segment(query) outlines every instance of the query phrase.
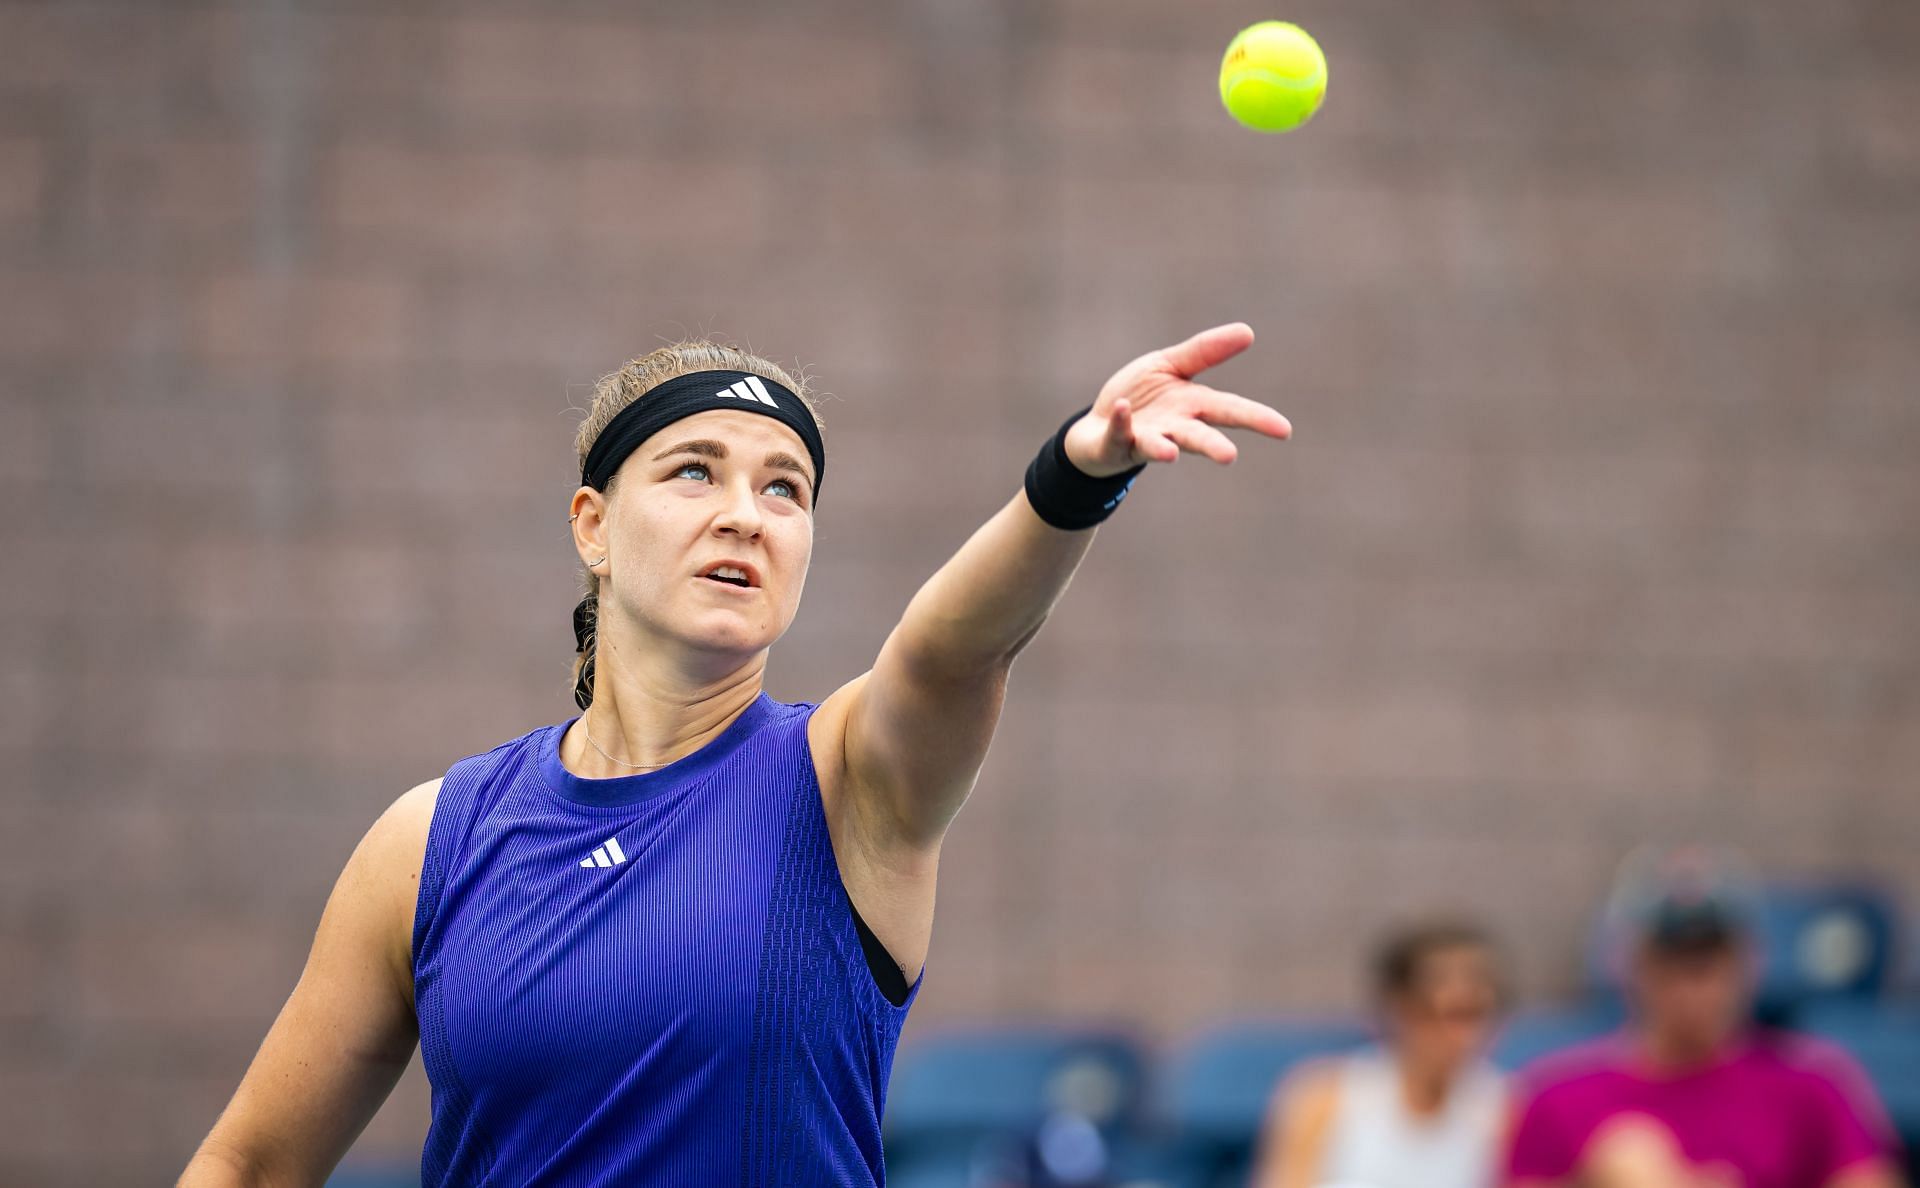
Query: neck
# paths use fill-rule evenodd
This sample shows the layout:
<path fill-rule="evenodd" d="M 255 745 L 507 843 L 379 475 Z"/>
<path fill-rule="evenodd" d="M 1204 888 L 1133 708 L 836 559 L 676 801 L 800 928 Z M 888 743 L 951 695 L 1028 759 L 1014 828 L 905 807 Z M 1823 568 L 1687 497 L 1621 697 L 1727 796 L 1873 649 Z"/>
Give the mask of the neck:
<path fill-rule="evenodd" d="M 1713 1036 L 1690 1032 L 1678 1032 L 1649 1026 L 1641 1030 L 1639 1047 L 1644 1059 L 1658 1070 L 1686 1070 L 1711 1063 L 1731 1045 L 1733 1036 L 1724 1034 Z"/>
<path fill-rule="evenodd" d="M 763 683 L 765 652 L 722 672 L 696 673 L 660 665 L 639 665 L 620 662 L 621 651 L 597 654 L 593 701 L 561 742 L 561 757 L 568 769 L 587 778 L 607 778 L 663 767 L 691 754 L 720 734 L 758 698 Z"/>
<path fill-rule="evenodd" d="M 1455 1071 L 1445 1066 L 1431 1064 L 1417 1060 L 1402 1052 L 1397 1062 L 1399 1069 L 1403 1099 L 1410 1112 L 1416 1116 L 1428 1116 L 1439 1113 L 1445 1106 Z"/>

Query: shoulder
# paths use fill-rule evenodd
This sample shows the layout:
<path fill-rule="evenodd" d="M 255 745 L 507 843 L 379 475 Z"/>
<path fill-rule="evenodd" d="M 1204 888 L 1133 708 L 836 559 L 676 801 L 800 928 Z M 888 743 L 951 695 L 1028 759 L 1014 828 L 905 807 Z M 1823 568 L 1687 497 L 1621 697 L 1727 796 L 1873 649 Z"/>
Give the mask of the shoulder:
<path fill-rule="evenodd" d="M 1523 1082 L 1544 1086 L 1568 1083 L 1590 1078 L 1619 1075 L 1624 1066 L 1624 1054 L 1618 1037 L 1609 1036 L 1583 1042 L 1551 1053 L 1535 1061 L 1522 1070 L 1520 1078 Z"/>
<path fill-rule="evenodd" d="M 1837 1163 L 1878 1158 L 1899 1149 L 1896 1129 L 1866 1070 L 1850 1053 L 1827 1041 L 1798 1033 L 1768 1032 L 1758 1036 L 1752 1050 L 1756 1059 L 1770 1061 L 1785 1084 L 1779 1096 L 1791 1102 L 1791 1115 L 1803 1121 L 1824 1139 Z"/>
<path fill-rule="evenodd" d="M 745 712 L 732 730 L 738 733 L 738 750 L 745 755 L 777 755 L 783 763 L 797 760 L 817 772 L 820 766 L 819 753 L 822 748 L 821 724 L 831 720 L 832 712 L 827 705 L 804 701 L 791 702 L 783 701 L 763 692 Z"/>
<path fill-rule="evenodd" d="M 520 736 L 502 743 L 487 751 L 465 757 L 452 764 L 444 777 L 444 782 L 457 788 L 483 781 L 505 769 L 511 769 L 536 757 L 538 747 L 551 738 L 562 728 L 551 724 L 537 727 Z M 438 787 L 443 781 L 429 781 Z"/>
<path fill-rule="evenodd" d="M 1799 1033 L 1776 1031 L 1757 1035 L 1753 1050 L 1756 1058 L 1774 1066 L 1785 1076 L 1808 1086 L 1836 1092 L 1852 1099 L 1868 1092 L 1869 1078 L 1856 1060 L 1841 1047 L 1825 1040 Z"/>
<path fill-rule="evenodd" d="M 435 853 L 450 861 L 452 854 L 441 854 L 450 847 L 456 853 L 473 827 L 513 790 L 543 781 L 542 767 L 550 754 L 553 766 L 558 767 L 557 740 L 565 725 L 543 725 L 481 753 L 471 755 L 451 764 L 443 778 L 414 788 L 390 811 L 396 815 L 395 828 L 417 827 L 423 847 L 431 837 Z"/>
<path fill-rule="evenodd" d="M 1510 1083 L 1505 1101 L 1507 1114 L 1507 1172 L 1509 1183 L 1561 1183 L 1573 1174 L 1580 1153 L 1592 1131 L 1621 1106 L 1629 1082 L 1618 1040 L 1602 1040 L 1585 1043 L 1540 1059 L 1525 1069 Z"/>
<path fill-rule="evenodd" d="M 362 888 L 369 893 L 406 893 L 409 897 L 418 884 L 429 832 L 443 781 L 437 778 L 414 786 L 391 803 L 366 832 L 348 865 L 349 873 L 358 871 Z"/>
<path fill-rule="evenodd" d="M 760 729 L 811 732 L 814 720 L 826 709 L 824 703 L 782 701 L 769 695 L 764 698 L 766 708 L 764 721 Z"/>
<path fill-rule="evenodd" d="M 1316 1097 L 1335 1094 L 1359 1057 L 1352 1055 L 1336 1055 L 1311 1058 L 1303 1061 L 1292 1069 L 1283 1080 L 1283 1084 L 1303 1096 Z"/>
<path fill-rule="evenodd" d="M 369 839 L 375 839 L 385 848 L 423 848 L 439 798 L 444 778 L 435 778 L 414 786 L 393 801 L 375 822 L 368 834 Z"/>
<path fill-rule="evenodd" d="M 323 914 L 315 952 L 347 951 L 375 957 L 388 966 L 395 985 L 405 993 L 411 991 L 410 939 L 428 832 L 441 783 L 438 779 L 414 786 L 390 804 L 363 835 L 341 873 Z"/>
<path fill-rule="evenodd" d="M 1753 1049 L 1756 1056 L 1789 1072 L 1810 1077 L 1824 1077 L 1851 1072 L 1858 1067 L 1852 1057 L 1838 1045 L 1810 1035 L 1786 1031 L 1766 1031 L 1755 1036 Z"/>
<path fill-rule="evenodd" d="M 1296 1066 L 1281 1078 L 1274 1092 L 1272 1106 L 1277 1113 L 1294 1118 L 1328 1118 L 1336 1111 L 1353 1058 L 1344 1056 L 1312 1058 Z"/>
<path fill-rule="evenodd" d="M 1551 1107 L 1603 1089 L 1624 1077 L 1622 1052 L 1617 1038 L 1609 1037 L 1586 1042 L 1546 1056 L 1527 1066 L 1513 1079 L 1512 1090 L 1515 1097 L 1537 1107 Z"/>

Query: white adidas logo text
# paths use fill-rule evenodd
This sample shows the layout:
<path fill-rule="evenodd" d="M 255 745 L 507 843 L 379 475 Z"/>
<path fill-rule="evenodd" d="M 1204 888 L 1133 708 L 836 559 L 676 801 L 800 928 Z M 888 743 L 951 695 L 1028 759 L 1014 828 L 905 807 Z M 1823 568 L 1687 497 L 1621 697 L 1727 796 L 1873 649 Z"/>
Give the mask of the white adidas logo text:
<path fill-rule="evenodd" d="M 735 398 L 755 401 L 770 407 L 778 407 L 775 401 L 757 376 L 748 376 L 743 380 L 735 383 L 728 388 L 714 393 L 717 398 Z"/>
<path fill-rule="evenodd" d="M 618 844 L 617 839 L 610 837 L 602 846 L 596 847 L 589 858 L 582 860 L 578 865 L 584 868 L 609 867 L 625 863 L 629 860 Z"/>

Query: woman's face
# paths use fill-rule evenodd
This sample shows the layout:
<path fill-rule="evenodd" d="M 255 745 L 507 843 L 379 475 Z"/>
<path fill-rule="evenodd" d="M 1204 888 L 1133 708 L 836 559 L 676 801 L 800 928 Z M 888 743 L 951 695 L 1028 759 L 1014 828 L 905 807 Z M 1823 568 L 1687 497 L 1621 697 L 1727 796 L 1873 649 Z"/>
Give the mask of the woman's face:
<path fill-rule="evenodd" d="M 1487 1044 L 1498 1013 L 1499 991 L 1491 954 L 1475 944 L 1436 949 L 1422 957 L 1415 987 L 1389 1005 L 1390 1023 L 1398 1045 L 1433 1068 L 1458 1069 L 1477 1056 Z"/>
<path fill-rule="evenodd" d="M 770 647 L 793 621 L 803 588 L 813 543 L 813 472 L 805 445 L 796 433 L 770 416 L 719 410 L 700 413 L 669 425 L 637 448 L 620 467 L 606 511 L 606 563 L 600 595 L 603 621 L 609 601 L 648 638 L 672 640 L 697 651 L 747 656 Z"/>

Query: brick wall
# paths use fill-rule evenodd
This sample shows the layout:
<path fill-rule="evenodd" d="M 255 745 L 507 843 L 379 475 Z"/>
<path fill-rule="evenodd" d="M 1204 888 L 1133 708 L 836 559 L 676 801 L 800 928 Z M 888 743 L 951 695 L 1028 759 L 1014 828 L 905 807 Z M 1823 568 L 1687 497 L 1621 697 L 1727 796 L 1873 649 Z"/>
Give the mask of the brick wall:
<path fill-rule="evenodd" d="M 1210 93 L 1217 56 L 1235 28 L 1273 13 L 1246 0 L 860 3 L 48 3 L 0 0 L 0 756 L 0 1183 L 150 1184 L 180 1165 L 219 1109 L 297 974 L 325 893 L 359 833 L 399 790 L 567 710 L 571 412 L 595 376 L 680 331 L 718 331 L 811 366 L 827 390 L 835 464 L 808 604 L 772 666 L 776 694 L 815 698 L 861 669 L 919 580 L 1012 491 L 1032 445 L 1122 360 L 1217 320 L 1249 319 L 1263 339 L 1221 382 L 1278 404 L 1300 433 L 1220 474 L 1195 461 L 1151 478 L 1112 527 L 1018 676 L 989 770 L 951 835 L 928 987 L 913 1024 L 1016 1015 L 1114 1016 L 1172 1038 L 1223 1014 L 1349 1005 L 1366 939 L 1396 914 L 1448 905 L 1478 914 L 1510 940 L 1528 994 L 1571 986 L 1581 931 L 1615 861 L 1634 842 L 1687 834 L 1746 846 L 1770 871 L 1866 870 L 1920 901 L 1920 465 L 1920 10 L 1899 0 L 1522 3 L 1298 0 L 1333 62 L 1331 100 L 1308 132 L 1276 140 L 1237 130 Z M 413 1073 L 361 1144 L 370 1157 L 416 1157 L 426 1097 Z"/>

